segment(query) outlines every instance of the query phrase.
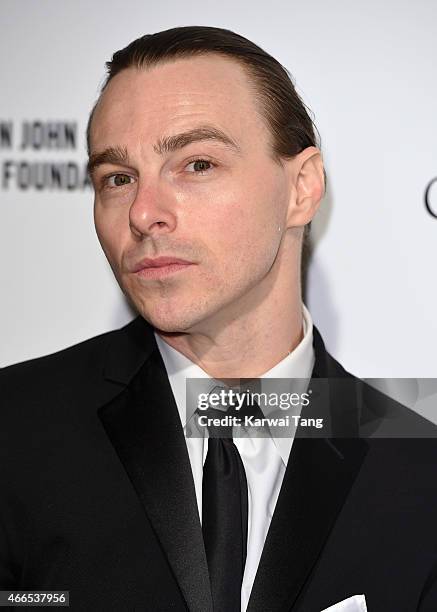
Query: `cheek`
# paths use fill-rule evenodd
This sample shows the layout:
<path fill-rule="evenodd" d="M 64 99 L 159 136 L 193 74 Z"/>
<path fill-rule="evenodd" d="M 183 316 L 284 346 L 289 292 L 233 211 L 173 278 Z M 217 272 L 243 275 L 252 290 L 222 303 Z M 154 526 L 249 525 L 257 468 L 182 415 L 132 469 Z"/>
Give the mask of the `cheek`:
<path fill-rule="evenodd" d="M 282 225 L 285 217 L 285 208 L 286 195 L 280 185 L 274 181 L 263 181 L 258 179 L 257 181 L 252 181 L 240 190 L 229 194 L 226 201 L 219 202 L 218 212 L 213 220 L 216 228 L 230 242 L 234 242 L 236 246 L 246 244 L 249 249 L 255 248 L 261 244 L 267 245 L 271 243 L 276 244 L 279 234 L 278 227 Z"/>
<path fill-rule="evenodd" d="M 274 261 L 280 245 L 281 233 L 277 230 L 282 221 L 282 212 L 278 202 L 272 202 L 272 193 L 264 192 L 256 194 L 245 194 L 234 200 L 221 207 L 220 213 L 210 217 L 208 221 L 208 225 L 204 224 L 204 237 L 208 236 L 209 247 L 213 253 L 217 267 L 223 270 L 228 277 L 243 277 L 267 271 Z"/>
<path fill-rule="evenodd" d="M 94 211 L 94 219 L 96 232 L 104 252 L 112 266 L 118 266 L 121 259 L 124 232 L 123 229 L 125 222 L 117 215 L 111 214 L 107 211 L 102 211 L 96 204 Z"/>

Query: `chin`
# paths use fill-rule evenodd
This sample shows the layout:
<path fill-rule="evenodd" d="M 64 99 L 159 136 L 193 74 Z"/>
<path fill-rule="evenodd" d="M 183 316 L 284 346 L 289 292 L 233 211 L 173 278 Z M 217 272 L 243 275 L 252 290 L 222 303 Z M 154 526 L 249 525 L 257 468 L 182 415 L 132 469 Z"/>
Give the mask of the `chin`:
<path fill-rule="evenodd" d="M 156 329 L 168 333 L 188 333 L 200 318 L 198 312 L 190 315 L 188 311 L 181 308 L 176 312 L 172 309 L 160 307 L 155 309 L 148 307 L 145 308 L 140 305 L 136 305 L 137 309 L 146 321 Z"/>
<path fill-rule="evenodd" d="M 216 300 L 206 299 L 197 292 L 184 291 L 178 294 L 174 293 L 167 295 L 146 295 L 139 292 L 130 292 L 129 299 L 134 304 L 135 308 L 147 322 L 155 328 L 168 333 L 188 333 L 201 330 L 210 326 L 219 307 Z"/>

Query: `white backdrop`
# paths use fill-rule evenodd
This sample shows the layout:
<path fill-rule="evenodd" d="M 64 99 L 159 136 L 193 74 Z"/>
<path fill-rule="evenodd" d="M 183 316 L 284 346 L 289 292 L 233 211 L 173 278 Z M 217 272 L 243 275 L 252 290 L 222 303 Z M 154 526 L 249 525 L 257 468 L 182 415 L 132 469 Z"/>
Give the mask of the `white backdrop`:
<path fill-rule="evenodd" d="M 83 132 L 104 75 L 104 63 L 118 49 L 140 35 L 180 25 L 210 25 L 232 29 L 248 37 L 280 60 L 291 72 L 306 103 L 312 108 L 321 136 L 330 187 L 321 212 L 313 225 L 315 248 L 309 275 L 308 305 L 330 351 L 352 372 L 363 377 L 437 377 L 437 221 L 424 206 L 426 185 L 437 176 L 437 78 L 437 3 L 433 1 L 317 0 L 308 3 L 274 0 L 254 5 L 253 0 L 210 2 L 166 0 L 159 2 L 132 0 L 116 1 L 2 0 L 0 50 L 1 86 L 0 109 L 0 223 L 1 275 L 0 366 L 46 354 L 119 326 L 132 318 L 98 244 L 92 221 L 92 190 L 82 187 L 80 174 L 86 158 Z M 20 148 L 23 123 L 67 122 L 73 135 L 63 148 Z M 71 190 L 27 187 L 29 167 L 21 164 L 53 164 L 61 174 L 68 163 L 77 165 L 78 183 L 70 166 Z M 437 213 L 437 184 L 429 192 L 429 207 Z M 41 125 L 35 127 L 36 144 L 40 143 Z"/>

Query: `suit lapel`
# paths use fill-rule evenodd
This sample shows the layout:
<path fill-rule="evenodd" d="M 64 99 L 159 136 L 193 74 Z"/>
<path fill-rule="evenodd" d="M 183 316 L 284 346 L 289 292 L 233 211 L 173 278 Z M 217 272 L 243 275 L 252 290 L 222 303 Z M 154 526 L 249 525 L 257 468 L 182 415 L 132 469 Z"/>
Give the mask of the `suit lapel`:
<path fill-rule="evenodd" d="M 314 344 L 316 359 L 313 378 L 344 377 L 344 383 L 338 389 L 335 379 L 330 386 L 329 410 L 324 409 L 321 413 L 330 415 L 333 439 L 295 437 L 280 493 L 265 543 L 252 591 L 247 612 L 277 612 L 292 609 L 316 562 L 360 468 L 367 451 L 367 445 L 363 440 L 356 438 L 358 430 L 358 415 L 354 380 L 327 354 L 320 336 L 315 328 L 314 333 Z M 317 414 L 317 407 L 313 405 L 310 412 Z M 349 389 L 349 393 L 345 394 L 345 389 Z"/>
<path fill-rule="evenodd" d="M 277 612 L 291 609 L 314 566 L 357 473 L 366 451 L 361 440 L 338 440 L 333 443 L 325 439 L 300 439 L 294 441 L 281 490 L 263 551 L 248 607 L 248 612 Z"/>
<path fill-rule="evenodd" d="M 117 340 L 117 359 L 113 358 L 114 346 L 106 363 L 106 371 L 114 379 L 128 381 L 129 369 L 125 363 L 117 369 L 117 362 L 123 364 L 125 353 L 130 360 L 130 372 L 138 370 L 123 392 L 109 403 L 101 407 L 98 412 L 104 428 L 122 463 L 141 501 L 156 534 L 160 541 L 190 611 L 195 612 L 212 612 L 212 605 L 207 565 L 190 463 L 180 419 L 163 363 L 152 334 L 146 345 L 133 344 L 124 337 Z M 144 364 L 138 368 L 142 360 Z"/>

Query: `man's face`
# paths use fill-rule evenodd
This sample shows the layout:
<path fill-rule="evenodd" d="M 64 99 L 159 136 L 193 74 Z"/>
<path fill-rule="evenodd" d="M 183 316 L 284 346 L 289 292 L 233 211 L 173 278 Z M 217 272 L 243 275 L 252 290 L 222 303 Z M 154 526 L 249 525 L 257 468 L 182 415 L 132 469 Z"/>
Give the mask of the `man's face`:
<path fill-rule="evenodd" d="M 144 318 L 163 331 L 206 331 L 228 324 L 267 298 L 279 272 L 281 244 L 290 196 L 290 181 L 285 167 L 273 160 L 270 133 L 258 109 L 252 85 L 239 63 L 211 54 L 161 64 L 147 69 L 128 68 L 114 77 L 101 97 L 93 118 L 91 133 L 91 163 L 95 165 L 92 175 L 95 188 L 95 221 L 99 239 L 119 283 Z M 166 261 L 142 261 L 161 257 L 176 258 L 190 263 L 155 266 Z"/>

